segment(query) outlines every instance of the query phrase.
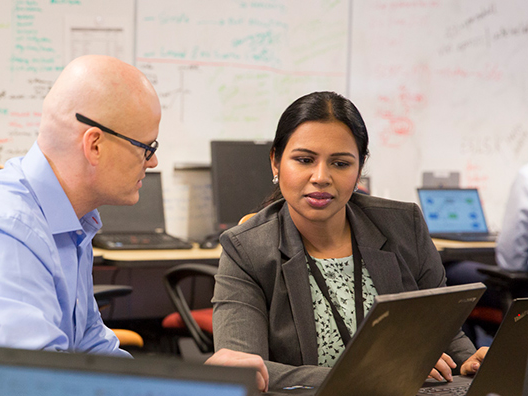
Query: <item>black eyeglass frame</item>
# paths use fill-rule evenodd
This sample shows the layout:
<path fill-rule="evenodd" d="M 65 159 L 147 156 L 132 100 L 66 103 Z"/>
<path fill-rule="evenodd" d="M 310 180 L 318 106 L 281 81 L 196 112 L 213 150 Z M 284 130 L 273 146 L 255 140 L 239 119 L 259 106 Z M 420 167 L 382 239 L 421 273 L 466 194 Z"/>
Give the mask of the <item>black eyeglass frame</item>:
<path fill-rule="evenodd" d="M 90 126 L 98 128 L 105 132 L 120 138 L 126 140 L 135 146 L 145 149 L 145 158 L 147 161 L 150 160 L 158 148 L 159 144 L 156 139 L 150 146 L 148 145 L 123 135 L 112 130 L 78 113 L 75 114 L 77 120 L 82 123 Z"/>

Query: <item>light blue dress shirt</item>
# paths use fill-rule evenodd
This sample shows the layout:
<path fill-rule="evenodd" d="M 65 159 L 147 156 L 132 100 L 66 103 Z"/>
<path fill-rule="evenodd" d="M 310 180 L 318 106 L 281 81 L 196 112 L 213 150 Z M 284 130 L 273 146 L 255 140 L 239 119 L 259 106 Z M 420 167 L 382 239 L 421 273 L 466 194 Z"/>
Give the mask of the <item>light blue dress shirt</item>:
<path fill-rule="evenodd" d="M 496 254 L 496 258 L 497 264 L 501 267 L 509 270 L 528 271 L 528 163 L 520 169 L 514 182 L 511 188 L 504 215 L 502 229 L 497 239 Z"/>
<path fill-rule="evenodd" d="M 119 348 L 119 342 L 114 333 L 103 324 L 93 293 L 93 281 L 92 276 L 93 256 L 91 240 L 101 225 L 99 213 L 95 210 L 78 219 L 70 202 L 36 142 L 26 156 L 8 161 L 4 170 L 0 170 L 0 346 L 16 348 L 76 352 L 90 352 L 126 356 L 131 356 Z"/>

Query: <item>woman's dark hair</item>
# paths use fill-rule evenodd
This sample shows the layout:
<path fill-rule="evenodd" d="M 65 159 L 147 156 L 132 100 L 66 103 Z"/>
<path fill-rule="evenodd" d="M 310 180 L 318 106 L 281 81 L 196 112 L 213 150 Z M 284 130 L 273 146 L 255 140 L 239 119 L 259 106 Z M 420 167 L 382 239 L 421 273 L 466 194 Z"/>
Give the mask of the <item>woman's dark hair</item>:
<path fill-rule="evenodd" d="M 309 121 L 326 122 L 339 121 L 346 125 L 352 133 L 357 145 L 359 153 L 359 165 L 361 170 L 369 154 L 368 147 L 368 133 L 364 122 L 358 110 L 352 102 L 341 95 L 334 92 L 322 91 L 324 92 L 314 92 L 301 97 L 293 102 L 283 113 L 279 121 L 271 150 L 274 154 L 275 161 L 280 162 L 286 146 L 290 138 L 297 128 L 302 124 Z M 275 190 L 264 202 L 262 207 L 282 197 L 280 190 L 278 186 Z"/>

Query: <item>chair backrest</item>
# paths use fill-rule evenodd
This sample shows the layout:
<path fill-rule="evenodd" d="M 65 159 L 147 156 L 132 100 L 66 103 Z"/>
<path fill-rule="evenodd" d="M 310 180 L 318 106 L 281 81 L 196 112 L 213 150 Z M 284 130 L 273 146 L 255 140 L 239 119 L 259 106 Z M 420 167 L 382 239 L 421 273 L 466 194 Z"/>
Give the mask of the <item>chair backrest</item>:
<path fill-rule="evenodd" d="M 218 270 L 215 266 L 199 263 L 187 263 L 175 266 L 166 272 L 164 276 L 164 285 L 176 310 L 180 315 L 183 322 L 197 346 L 202 353 L 207 353 L 214 352 L 213 338 L 212 335 L 204 331 L 198 324 L 194 317 L 180 286 L 180 282 L 187 278 L 191 277 L 204 276 L 214 278 Z M 239 220 L 240 225 L 257 213 L 249 213 Z"/>
<path fill-rule="evenodd" d="M 248 220 L 256 214 L 257 213 L 250 213 L 248 214 L 247 214 L 240 219 L 238 224 L 240 225 L 241 224 Z"/>
<path fill-rule="evenodd" d="M 203 353 L 208 353 L 214 351 L 212 335 L 207 333 L 202 330 L 192 315 L 191 310 L 187 302 L 180 286 L 180 282 L 187 278 L 191 277 L 204 276 L 213 278 L 217 272 L 217 267 L 210 265 L 198 263 L 187 263 L 175 266 L 166 272 L 164 276 L 164 285 L 177 311 L 180 315 L 184 323 L 199 349 Z"/>

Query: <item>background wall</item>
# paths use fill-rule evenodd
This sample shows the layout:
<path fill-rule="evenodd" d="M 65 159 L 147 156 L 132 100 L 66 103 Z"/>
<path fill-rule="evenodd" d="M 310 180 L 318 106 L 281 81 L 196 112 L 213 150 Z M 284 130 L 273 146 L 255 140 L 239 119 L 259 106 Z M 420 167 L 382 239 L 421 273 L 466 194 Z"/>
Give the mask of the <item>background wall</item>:
<path fill-rule="evenodd" d="M 66 63 L 82 53 L 98 53 L 112 55 L 134 64 L 148 76 L 159 94 L 163 109 L 160 131 L 158 156 L 163 177 L 165 204 L 169 232 L 182 237 L 200 238 L 213 231 L 210 174 L 202 170 L 178 170 L 190 164 L 210 164 L 209 141 L 213 139 L 271 139 L 280 114 L 288 104 L 301 95 L 316 90 L 329 89 L 346 93 L 349 26 L 349 1 L 322 0 L 306 2 L 302 0 L 234 0 L 230 1 L 180 0 L 11 0 L 0 3 L 0 160 L 0 164 L 14 156 L 23 155 L 35 140 L 38 130 L 42 100 Z"/>
<path fill-rule="evenodd" d="M 184 229 L 189 236 L 198 238 L 213 231 L 210 177 L 202 171 L 199 183 L 194 170 L 191 178 L 184 170 L 171 173 L 174 164 L 210 164 L 210 141 L 227 139 L 244 140 L 269 140 L 273 138 L 276 125 L 282 111 L 299 96 L 317 90 L 328 89 L 346 93 L 349 26 L 349 2 L 328 0 L 309 1 L 299 0 L 212 1 L 208 0 L 137 0 L 137 29 L 136 64 L 150 79 L 160 96 L 163 112 L 160 128 L 160 167 L 164 172 L 166 210 L 173 230 L 181 236 Z M 255 160 L 268 161 L 267 157 Z"/>
<path fill-rule="evenodd" d="M 349 95 L 364 115 L 371 138 L 371 155 L 367 171 L 371 176 L 374 192 L 378 195 L 409 201 L 417 199 L 415 188 L 422 184 L 422 171 L 460 171 L 462 187 L 479 187 L 490 226 L 496 230 L 500 227 L 509 188 L 517 169 L 528 160 L 528 3 L 521 0 L 491 1 L 469 1 L 461 0 L 379 1 L 353 0 L 350 88 Z"/>
<path fill-rule="evenodd" d="M 366 166 L 374 194 L 414 202 L 423 171 L 460 171 L 462 187 L 478 186 L 492 229 L 500 226 L 507 193 L 516 171 L 528 158 L 528 74 L 528 3 L 521 0 L 488 1 L 440 0 L 315 0 L 234 0 L 230 1 L 134 0 L 8 0 L 0 4 L 0 163 L 29 149 L 37 134 L 42 100 L 67 61 L 83 53 L 107 53 L 134 64 L 148 76 L 158 92 L 163 106 L 159 158 L 163 179 L 169 232 L 184 237 L 198 238 L 213 230 L 210 179 L 207 170 L 173 170 L 189 164 L 209 164 L 209 141 L 213 139 L 271 139 L 281 111 L 297 97 L 315 90 L 334 90 L 348 95 L 363 113 L 371 138 L 371 157 Z"/>

